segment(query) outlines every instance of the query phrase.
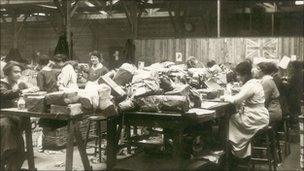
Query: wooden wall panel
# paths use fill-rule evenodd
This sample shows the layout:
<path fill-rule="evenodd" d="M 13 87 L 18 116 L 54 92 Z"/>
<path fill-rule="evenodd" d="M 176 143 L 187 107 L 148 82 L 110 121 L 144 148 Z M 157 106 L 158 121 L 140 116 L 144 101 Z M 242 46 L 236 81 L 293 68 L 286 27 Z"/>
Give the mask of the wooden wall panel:
<path fill-rule="evenodd" d="M 44 22 L 42 23 L 26 23 L 23 28 L 18 37 L 18 48 L 21 53 L 21 55 L 27 58 L 31 58 L 36 50 L 44 54 L 53 55 L 55 47 L 56 47 L 59 36 L 54 30 L 48 22 Z M 79 61 L 88 61 L 87 56 L 89 52 L 93 50 L 93 35 L 88 26 L 82 27 L 82 25 L 77 26 L 73 26 L 72 30 L 74 34 L 74 53 Z M 12 46 L 12 37 L 13 33 L 9 24 L 1 24 L 1 53 L 6 55 Z"/>
<path fill-rule="evenodd" d="M 206 63 L 211 60 L 214 60 L 218 63 L 230 62 L 236 64 L 241 61 L 245 59 L 246 45 L 246 38 L 190 38 L 188 39 L 144 39 L 135 41 L 136 47 L 136 51 L 135 55 L 137 60 L 144 61 L 148 64 L 165 60 L 175 61 L 175 53 L 180 51 L 183 55 L 183 59 L 184 61 L 191 56 L 198 58 L 201 62 Z M 293 37 L 287 38 L 273 38 L 278 40 L 278 59 L 285 55 L 289 56 L 292 55 L 296 55 L 298 59 L 303 60 L 304 44 L 304 38 L 302 37 L 297 38 Z M 263 39 L 262 37 L 257 39 Z"/>
<path fill-rule="evenodd" d="M 8 50 L 11 46 L 12 48 L 12 34 L 11 30 L 9 26 L 5 26 L 1 25 L 0 30 L 1 35 L 0 40 L 0 47 L 1 55 L 6 55 L 8 52 Z"/>
<path fill-rule="evenodd" d="M 89 52 L 93 50 L 93 40 L 94 42 L 93 36 L 94 38 L 92 31 L 87 27 L 83 26 L 81 27 L 77 27 L 73 28 L 73 35 L 74 40 L 73 45 L 75 59 L 79 60 L 81 62 L 87 62 L 88 60 L 88 56 Z"/>
<path fill-rule="evenodd" d="M 171 21 L 165 18 L 161 19 L 149 19 L 141 20 L 138 33 L 139 38 L 135 41 L 136 49 L 135 57 L 137 61 L 141 60 L 149 64 L 163 60 L 175 61 L 175 52 L 182 52 L 184 61 L 191 56 L 195 56 L 204 63 L 213 59 L 219 62 L 229 61 L 233 63 L 237 63 L 245 58 L 245 51 L 246 37 L 234 38 L 198 38 L 202 29 L 196 26 L 194 32 L 185 36 L 188 38 L 175 38 L 174 30 Z M 109 50 L 113 47 L 124 47 L 127 39 L 131 37 L 129 23 L 125 20 L 109 20 L 105 21 L 92 21 L 88 24 L 80 23 L 74 23 L 72 29 L 74 33 L 74 53 L 80 62 L 89 62 L 88 53 L 95 49 L 101 51 L 107 63 L 112 57 Z M 52 54 L 59 37 L 54 31 L 50 23 L 46 22 L 38 23 L 27 23 L 24 28 L 19 37 L 18 44 L 20 50 L 23 56 L 28 57 L 32 56 L 35 50 L 48 54 L 49 52 Z M 284 37 L 278 38 L 278 59 L 284 55 L 291 56 L 293 53 L 303 60 L 304 48 L 304 37 Z M 8 50 L 12 47 L 12 31 L 9 24 L 1 23 L 1 41 L 0 48 L 2 54 L 7 54 Z"/>

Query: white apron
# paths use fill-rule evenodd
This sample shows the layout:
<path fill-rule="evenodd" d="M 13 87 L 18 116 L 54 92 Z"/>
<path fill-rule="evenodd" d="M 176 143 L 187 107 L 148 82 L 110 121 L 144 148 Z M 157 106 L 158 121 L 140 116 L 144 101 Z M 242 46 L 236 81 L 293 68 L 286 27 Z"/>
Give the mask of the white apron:
<path fill-rule="evenodd" d="M 232 152 L 236 157 L 243 158 L 247 157 L 251 155 L 251 147 L 250 140 L 255 134 L 258 130 L 262 129 L 269 124 L 269 114 L 267 109 L 265 108 L 264 103 L 265 101 L 263 87 L 257 80 L 253 79 L 245 83 L 241 89 L 240 93 L 227 99 L 229 101 L 236 104 L 242 104 L 240 112 L 231 116 L 229 123 L 229 133 L 228 138 L 232 146 Z"/>

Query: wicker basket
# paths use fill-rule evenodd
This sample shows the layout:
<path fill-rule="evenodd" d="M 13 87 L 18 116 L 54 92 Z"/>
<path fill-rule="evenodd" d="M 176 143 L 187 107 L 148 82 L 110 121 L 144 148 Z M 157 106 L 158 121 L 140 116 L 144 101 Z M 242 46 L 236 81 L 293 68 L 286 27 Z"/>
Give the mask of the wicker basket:
<path fill-rule="evenodd" d="M 67 142 L 67 127 L 63 127 L 55 130 L 51 130 L 47 128 L 43 128 L 43 138 L 42 142 L 43 148 L 61 148 L 65 146 Z M 80 121 L 80 126 L 79 124 L 81 134 L 83 139 L 87 138 L 86 137 L 86 133 L 88 126 L 88 119 L 84 119 L 86 120 Z M 94 130 L 96 129 L 96 123 L 92 123 L 90 130 L 90 135 L 92 135 Z M 101 124 L 102 130 L 105 130 L 105 124 L 103 123 Z"/>

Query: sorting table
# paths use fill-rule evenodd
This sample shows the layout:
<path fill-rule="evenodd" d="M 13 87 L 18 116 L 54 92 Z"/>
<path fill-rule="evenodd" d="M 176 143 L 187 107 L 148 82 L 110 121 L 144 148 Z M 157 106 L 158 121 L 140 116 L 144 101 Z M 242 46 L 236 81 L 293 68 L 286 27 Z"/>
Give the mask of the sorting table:
<path fill-rule="evenodd" d="M 35 112 L 31 112 L 26 110 L 20 110 L 16 108 L 8 108 L 6 109 L 1 109 L 1 116 L 17 116 L 24 117 L 25 119 L 25 130 L 26 146 L 28 162 L 29 170 L 37 170 L 35 167 L 33 148 L 32 139 L 31 122 L 30 118 L 32 117 L 43 118 L 54 119 L 67 120 L 68 124 L 67 129 L 68 127 L 68 133 L 66 149 L 66 161 L 65 170 L 72 170 L 73 162 L 73 151 L 74 139 L 79 151 L 84 168 L 84 170 L 92 170 L 92 167 L 91 167 L 89 162 L 84 144 L 79 128 L 79 123 L 78 121 L 82 120 L 85 115 L 85 114 L 74 115 L 62 114 L 55 114 Z"/>
<path fill-rule="evenodd" d="M 204 123 L 216 119 L 220 119 L 220 128 L 222 136 L 220 137 L 224 137 L 223 145 L 226 151 L 228 150 L 227 140 L 229 119 L 231 114 L 235 113 L 235 106 L 231 104 L 224 102 L 217 102 L 213 106 L 207 109 L 216 111 L 212 115 L 198 116 L 190 114 L 184 113 L 168 113 L 138 112 L 124 112 L 121 116 L 124 121 L 124 124 L 128 126 L 132 125 L 133 126 L 158 127 L 160 127 L 166 130 L 170 130 L 173 136 L 173 158 L 178 168 L 184 170 L 185 168 L 185 164 L 183 158 L 182 147 L 183 137 L 183 133 L 186 128 L 192 125 Z M 110 169 L 115 166 L 116 161 L 116 154 L 107 154 L 113 157 L 108 157 L 114 161 L 108 161 L 112 164 L 108 168 Z M 113 141 L 108 143 L 115 147 L 111 147 L 115 149 L 118 147 L 117 141 Z M 108 134 L 114 134 L 113 130 L 108 130 Z M 228 163 L 225 164 L 228 165 Z"/>

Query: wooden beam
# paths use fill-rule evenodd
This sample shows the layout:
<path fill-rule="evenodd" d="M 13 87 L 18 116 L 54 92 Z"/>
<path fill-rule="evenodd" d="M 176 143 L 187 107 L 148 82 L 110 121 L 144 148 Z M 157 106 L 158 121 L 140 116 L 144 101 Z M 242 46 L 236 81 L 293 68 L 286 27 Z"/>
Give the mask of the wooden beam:
<path fill-rule="evenodd" d="M 175 36 L 177 36 L 177 29 L 174 18 L 173 14 L 172 14 L 170 2 L 168 2 L 167 6 L 168 4 L 168 12 L 170 19 L 171 22 L 174 30 Z"/>
<path fill-rule="evenodd" d="M 74 13 L 75 13 L 77 8 L 78 8 L 80 0 L 76 0 L 76 1 L 71 10 L 71 12 L 70 16 L 73 17 Z"/>
<path fill-rule="evenodd" d="M 120 0 L 121 4 L 116 4 L 105 6 L 104 6 L 86 7 L 79 7 L 77 10 L 77 11 L 82 12 L 97 12 L 101 10 L 107 11 L 115 11 L 122 12 L 126 9 L 125 8 L 123 4 L 128 4 L 132 1 L 137 2 L 139 1 L 133 0 Z M 141 5 L 141 8 L 146 9 L 164 8 L 165 2 L 164 5 L 156 4 L 155 5 L 153 4 L 145 3 Z"/>
<path fill-rule="evenodd" d="M 30 8 L 23 8 L 19 9 L 18 7 L 18 14 L 25 14 L 40 13 L 46 13 L 57 12 L 58 10 L 44 8 L 38 9 L 32 8 L 34 9 Z M 9 15 L 14 13 L 14 11 L 12 10 L 8 10 L 6 11 L 1 11 L 0 13 L 3 14 L 7 14 Z"/>
<path fill-rule="evenodd" d="M 55 4 L 62 15 L 62 17 L 65 17 L 65 10 L 63 9 L 63 5 L 61 4 L 60 3 L 58 0 L 54 0 L 54 4 Z M 63 1 L 64 4 L 66 1 Z"/>
<path fill-rule="evenodd" d="M 106 16 L 99 14 L 78 14 L 74 16 L 73 20 L 103 20 L 120 19 L 126 19 L 126 17 L 125 13 L 116 13 L 118 14 L 114 14 L 111 16 Z M 158 13 L 154 16 L 152 16 L 142 15 L 141 19 L 146 18 L 164 18 L 169 17 L 169 16 L 168 12 L 156 12 Z M 37 22 L 36 16 L 29 16 L 27 20 L 27 22 Z M 37 16 L 41 22 L 44 21 L 49 21 L 49 17 L 45 16 Z M 6 22 L 8 23 L 12 22 L 12 18 L 10 17 L 6 17 Z M 22 22 L 22 19 L 18 18 L 17 17 L 17 22 Z M 194 16 L 193 18 L 195 18 Z"/>
<path fill-rule="evenodd" d="M 181 18 L 181 3 L 179 0 L 175 7 L 174 14 L 175 18 L 177 22 L 177 28 L 176 26 L 177 30 L 177 36 L 180 37 L 182 35 L 184 27 L 183 28 L 183 24 Z"/>
<path fill-rule="evenodd" d="M 51 0 L 1 0 L 0 3 L 0 5 L 10 5 L 25 4 L 31 4 L 48 3 L 53 1 Z"/>
<path fill-rule="evenodd" d="M 137 38 L 138 28 L 138 15 L 137 17 L 138 10 L 138 6 L 136 2 L 134 1 L 129 2 L 131 3 L 131 8 L 130 13 L 131 11 L 130 15 L 132 22 L 132 27 L 133 39 L 136 39 Z"/>
<path fill-rule="evenodd" d="M 132 35 L 132 36 L 134 40 L 137 36 L 138 28 L 138 14 L 137 16 L 138 10 L 138 5 L 136 1 L 132 0 L 126 2 L 124 1 L 122 1 L 125 11 L 127 18 L 128 21 L 131 27 Z"/>
<path fill-rule="evenodd" d="M 19 29 L 17 31 L 17 35 L 19 35 L 19 34 L 23 28 L 24 25 L 29 15 L 28 14 L 26 15 L 25 16 L 23 20 L 20 25 L 19 25 L 17 29 Z"/>
<path fill-rule="evenodd" d="M 57 7 L 52 5 L 46 5 L 36 4 L 38 5 L 34 5 L 36 6 L 48 9 L 53 9 L 57 10 Z"/>
<path fill-rule="evenodd" d="M 129 24 L 132 29 L 133 25 L 130 14 L 128 7 L 125 1 L 122 1 L 126 16 Z"/>
<path fill-rule="evenodd" d="M 103 7 L 106 5 L 106 1 L 102 1 L 102 4 L 101 2 L 97 0 L 93 0 L 93 4 L 96 6 Z"/>
<path fill-rule="evenodd" d="M 139 7 L 139 12 L 137 17 L 139 21 L 141 17 L 143 12 L 145 9 L 143 6 L 147 4 L 148 0 L 144 0 L 143 5 L 142 3 Z"/>

